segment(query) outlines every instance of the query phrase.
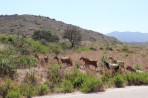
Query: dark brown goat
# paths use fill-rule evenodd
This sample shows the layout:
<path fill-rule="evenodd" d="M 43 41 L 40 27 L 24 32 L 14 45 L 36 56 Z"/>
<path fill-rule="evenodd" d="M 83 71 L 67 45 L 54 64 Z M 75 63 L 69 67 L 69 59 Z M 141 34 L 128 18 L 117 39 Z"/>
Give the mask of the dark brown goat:
<path fill-rule="evenodd" d="M 91 65 L 95 67 L 95 68 L 99 67 L 97 65 L 97 61 L 99 60 L 93 61 L 92 61 L 87 58 L 81 57 L 80 60 L 82 60 L 85 64 L 83 65 L 87 66 Z"/>
<path fill-rule="evenodd" d="M 48 63 L 48 56 L 44 58 L 45 63 Z"/>
<path fill-rule="evenodd" d="M 131 72 L 135 72 L 137 71 L 130 66 L 127 66 L 126 69 L 127 70 Z"/>
<path fill-rule="evenodd" d="M 62 57 L 60 58 L 56 56 L 53 58 L 57 60 L 58 64 L 60 64 L 60 59 L 62 63 L 66 63 L 67 65 L 72 66 L 72 64 L 73 66 L 72 61 L 70 57 Z"/>

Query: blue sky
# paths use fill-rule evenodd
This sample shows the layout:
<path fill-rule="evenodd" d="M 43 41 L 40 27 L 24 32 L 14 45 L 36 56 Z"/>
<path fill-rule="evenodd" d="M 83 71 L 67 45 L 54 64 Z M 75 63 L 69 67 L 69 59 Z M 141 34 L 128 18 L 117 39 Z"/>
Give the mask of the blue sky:
<path fill-rule="evenodd" d="M 16 14 L 29 14 L 47 16 L 51 18 L 55 18 L 57 20 L 67 23 L 79 26 L 83 28 L 92 30 L 97 31 L 103 33 L 108 33 L 114 31 L 137 31 L 145 33 L 148 33 L 148 0 L 0 0 L 0 14 L 2 15 L 9 14 L 7 15 Z"/>

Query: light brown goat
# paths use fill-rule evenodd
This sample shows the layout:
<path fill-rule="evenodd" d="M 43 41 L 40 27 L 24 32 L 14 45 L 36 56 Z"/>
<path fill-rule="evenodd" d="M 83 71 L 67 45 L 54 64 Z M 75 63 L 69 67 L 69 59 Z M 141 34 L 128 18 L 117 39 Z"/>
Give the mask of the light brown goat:
<path fill-rule="evenodd" d="M 70 57 L 62 57 L 60 58 L 56 56 L 53 58 L 56 59 L 59 65 L 61 60 L 62 63 L 65 63 L 70 66 L 74 65 L 72 63 L 72 61 Z"/>
<path fill-rule="evenodd" d="M 98 60 L 94 61 L 95 60 L 92 61 L 87 58 L 81 57 L 80 60 L 81 60 L 86 64 L 84 64 L 86 67 L 90 65 L 94 66 L 95 68 L 99 67 L 97 65 Z"/>

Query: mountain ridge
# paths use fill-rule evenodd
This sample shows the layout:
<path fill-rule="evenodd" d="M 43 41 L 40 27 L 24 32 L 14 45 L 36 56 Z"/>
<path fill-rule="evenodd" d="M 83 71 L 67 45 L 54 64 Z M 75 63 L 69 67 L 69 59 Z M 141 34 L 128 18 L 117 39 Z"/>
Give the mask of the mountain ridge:
<path fill-rule="evenodd" d="M 60 38 L 62 38 L 62 35 L 67 28 L 75 25 L 67 24 L 61 21 L 58 21 L 54 19 L 52 19 L 48 17 L 43 16 L 29 15 L 28 14 L 20 15 L 14 14 L 16 15 L 1 15 L 0 18 L 0 34 L 19 34 L 31 37 L 34 31 L 37 30 L 45 30 L 50 31 L 58 35 L 59 35 Z M 83 35 L 82 40 L 85 41 L 89 41 L 95 43 L 93 42 L 100 43 L 110 43 L 119 42 L 116 38 L 112 37 L 109 37 L 102 34 L 101 33 L 90 30 L 84 29 L 78 26 L 74 26 L 76 27 L 79 28 L 81 32 Z"/>
<path fill-rule="evenodd" d="M 148 40 L 148 33 L 136 32 L 132 32 L 128 31 L 122 32 L 115 31 L 107 34 L 105 35 L 114 37 L 123 42 L 147 42 Z"/>

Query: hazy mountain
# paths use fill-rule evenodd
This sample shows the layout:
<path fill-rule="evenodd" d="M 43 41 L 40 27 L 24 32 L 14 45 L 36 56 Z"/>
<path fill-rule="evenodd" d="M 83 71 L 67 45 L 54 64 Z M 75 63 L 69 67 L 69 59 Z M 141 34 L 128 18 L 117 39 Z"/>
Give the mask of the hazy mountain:
<path fill-rule="evenodd" d="M 112 36 L 116 38 L 121 41 L 126 42 L 148 42 L 148 33 L 134 32 L 122 32 L 114 31 L 116 32 L 112 32 L 106 35 L 111 36 Z"/>
<path fill-rule="evenodd" d="M 31 37 L 35 29 L 36 30 L 48 30 L 56 34 L 61 38 L 62 35 L 67 28 L 72 26 L 74 25 L 63 23 L 62 21 L 58 21 L 54 19 L 52 19 L 48 17 L 39 16 L 31 15 L 19 15 L 15 14 L 17 15 L 1 15 L 0 18 L 0 34 L 18 34 L 18 33 L 23 35 Z M 89 30 L 84 29 L 77 26 L 76 27 L 80 29 L 80 30 L 83 35 L 82 39 L 85 41 L 89 41 L 95 43 L 93 42 L 99 43 L 116 42 L 120 42 L 115 38 L 106 36 L 98 32 L 96 32 Z"/>

